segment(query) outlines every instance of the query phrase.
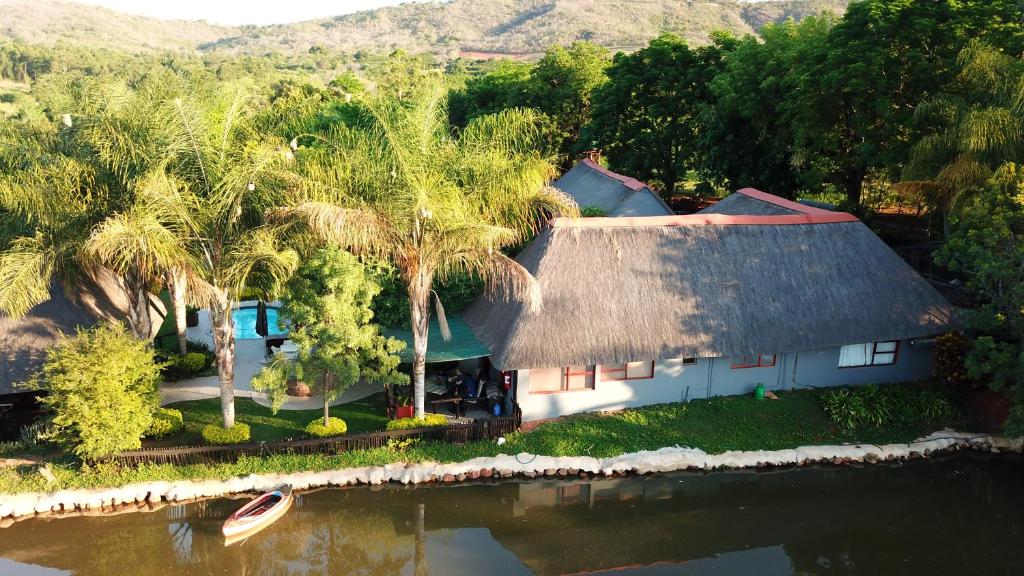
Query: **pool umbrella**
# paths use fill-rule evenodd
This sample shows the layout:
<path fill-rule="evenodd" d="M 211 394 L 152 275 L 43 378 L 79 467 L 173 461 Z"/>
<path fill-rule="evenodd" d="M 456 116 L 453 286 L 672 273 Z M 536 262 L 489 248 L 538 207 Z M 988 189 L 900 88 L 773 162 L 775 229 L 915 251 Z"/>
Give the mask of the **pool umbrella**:
<path fill-rule="evenodd" d="M 260 300 L 257 305 L 255 328 L 256 333 L 265 338 L 269 334 L 268 326 L 267 307 L 263 300 Z"/>

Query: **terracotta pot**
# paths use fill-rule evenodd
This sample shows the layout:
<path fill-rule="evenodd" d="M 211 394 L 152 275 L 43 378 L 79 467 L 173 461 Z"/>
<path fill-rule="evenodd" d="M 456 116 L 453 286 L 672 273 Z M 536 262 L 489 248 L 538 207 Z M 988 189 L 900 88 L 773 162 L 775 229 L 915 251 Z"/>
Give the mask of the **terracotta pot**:
<path fill-rule="evenodd" d="M 964 395 L 964 405 L 969 415 L 974 418 L 981 427 L 988 431 L 997 431 L 1001 430 L 1008 416 L 1011 400 L 1006 393 L 994 391 L 987 388 L 971 389 Z"/>
<path fill-rule="evenodd" d="M 312 395 L 312 391 L 308 385 L 301 381 L 289 380 L 287 390 L 287 394 L 291 396 L 308 397 Z"/>
<path fill-rule="evenodd" d="M 197 327 L 199 323 L 199 316 L 198 311 L 192 310 L 186 312 L 186 323 L 187 327 Z"/>
<path fill-rule="evenodd" d="M 396 411 L 395 418 L 409 418 L 413 417 L 415 413 L 414 406 L 410 405 L 405 406 L 397 406 Z"/>

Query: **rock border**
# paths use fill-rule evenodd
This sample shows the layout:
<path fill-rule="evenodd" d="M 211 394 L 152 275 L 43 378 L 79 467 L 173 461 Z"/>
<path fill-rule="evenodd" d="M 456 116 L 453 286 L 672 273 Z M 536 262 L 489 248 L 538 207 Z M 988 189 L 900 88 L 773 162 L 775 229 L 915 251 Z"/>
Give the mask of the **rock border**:
<path fill-rule="evenodd" d="M 0 495 L 0 526 L 8 525 L 17 519 L 43 515 L 92 515 L 158 508 L 170 503 L 180 503 L 241 493 L 264 492 L 282 484 L 291 484 L 296 490 L 361 485 L 378 485 L 390 482 L 413 484 L 436 482 L 450 483 L 471 480 L 521 477 L 525 478 L 664 473 L 676 471 L 760 468 L 771 466 L 791 466 L 908 460 L 960 449 L 968 449 L 995 452 L 1023 452 L 1024 439 L 1010 440 L 1000 436 L 943 430 L 906 444 L 864 444 L 811 446 L 771 451 L 730 451 L 719 454 L 708 454 L 700 449 L 677 447 L 631 453 L 609 458 L 579 457 L 557 457 L 525 454 L 481 457 L 458 463 L 396 463 L 380 466 L 282 474 L 256 474 L 224 480 L 186 481 L 156 481 L 111 488 L 64 490 L 54 492 Z"/>

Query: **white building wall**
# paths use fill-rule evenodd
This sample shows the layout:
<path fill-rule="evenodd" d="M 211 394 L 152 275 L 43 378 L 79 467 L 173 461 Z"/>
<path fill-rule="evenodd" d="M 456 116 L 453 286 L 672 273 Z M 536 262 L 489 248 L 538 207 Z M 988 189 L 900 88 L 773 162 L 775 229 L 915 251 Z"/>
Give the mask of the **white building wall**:
<path fill-rule="evenodd" d="M 699 358 L 695 364 L 685 365 L 681 359 L 655 361 L 654 378 L 619 381 L 602 381 L 598 367 L 593 389 L 531 394 L 529 390 L 530 370 L 518 370 L 516 394 L 525 421 L 545 419 L 582 412 L 613 410 L 659 403 L 679 402 L 712 396 L 750 394 L 760 382 L 769 390 L 778 390 L 919 380 L 931 377 L 934 347 L 929 343 L 913 343 L 905 340 L 900 342 L 896 365 L 847 368 L 838 368 L 839 348 L 830 348 L 778 355 L 774 367 L 732 369 L 730 358 Z"/>

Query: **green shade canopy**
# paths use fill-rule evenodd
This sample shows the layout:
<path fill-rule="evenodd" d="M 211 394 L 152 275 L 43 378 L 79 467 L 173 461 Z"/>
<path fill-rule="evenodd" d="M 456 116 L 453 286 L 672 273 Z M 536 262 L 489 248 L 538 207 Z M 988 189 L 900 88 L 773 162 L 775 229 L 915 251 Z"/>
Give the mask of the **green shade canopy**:
<path fill-rule="evenodd" d="M 439 325 L 436 317 L 431 317 L 430 321 L 426 359 L 427 363 L 445 362 L 482 357 L 491 355 L 489 349 L 479 342 L 475 335 L 459 315 L 449 314 L 447 318 L 452 337 L 450 341 L 444 341 L 441 335 Z M 408 346 L 398 354 L 403 362 L 411 363 L 413 354 L 413 337 L 410 329 L 383 328 L 383 335 L 396 338 L 405 342 Z"/>

